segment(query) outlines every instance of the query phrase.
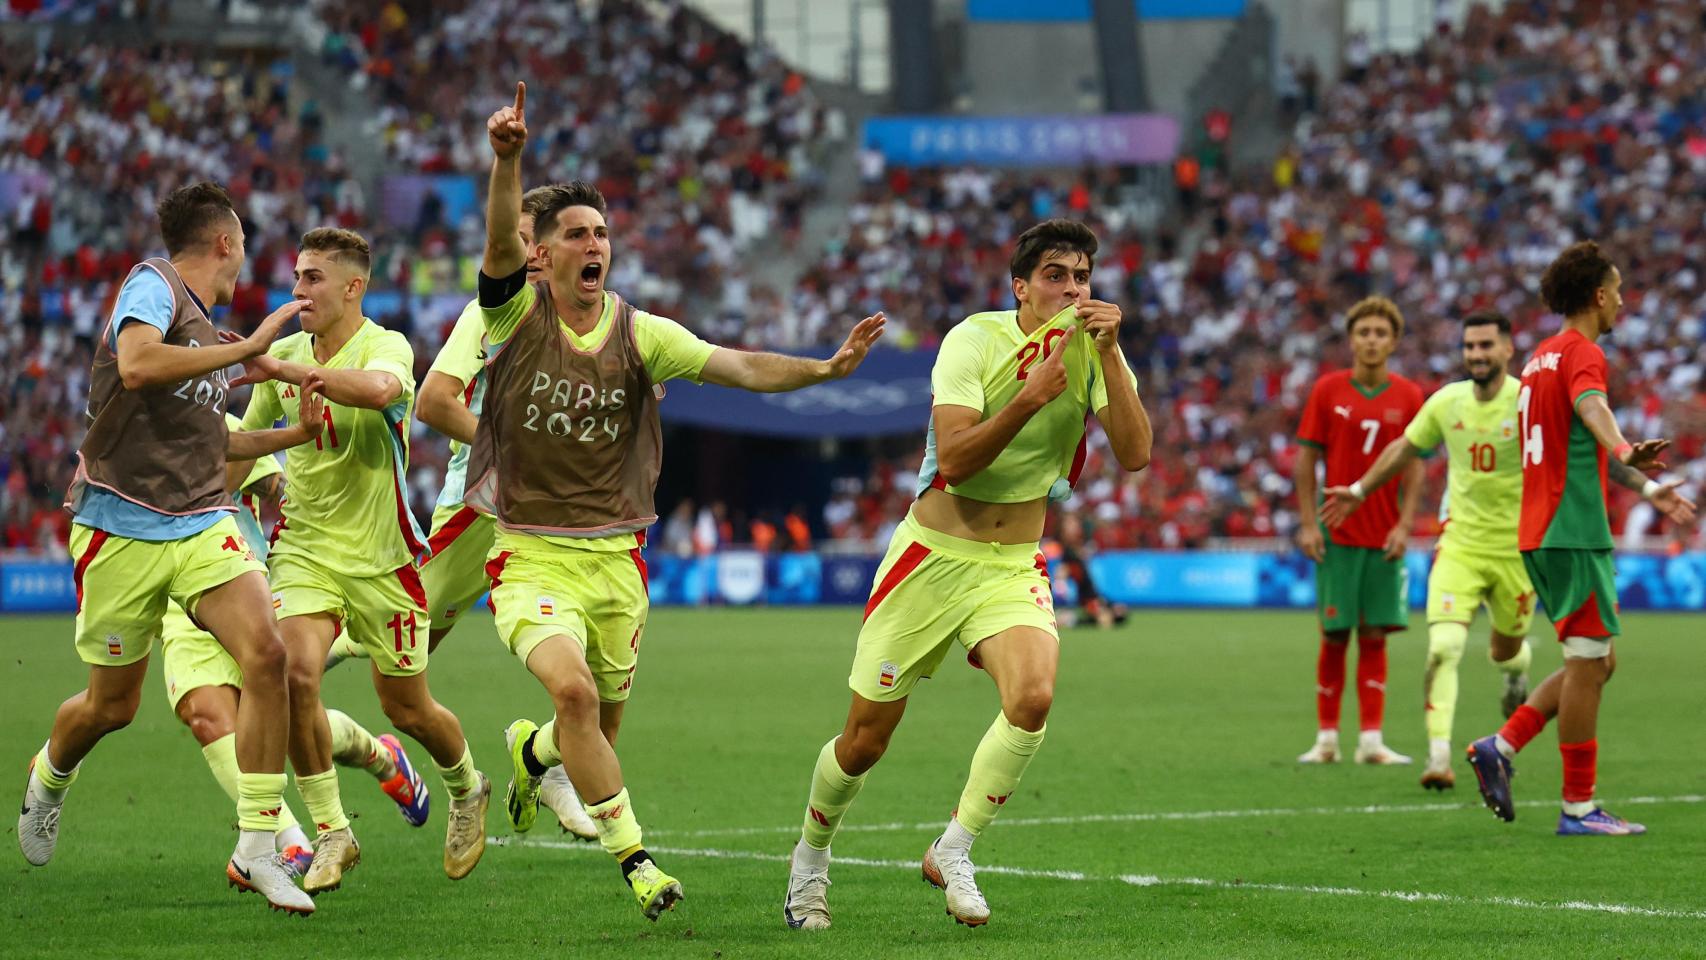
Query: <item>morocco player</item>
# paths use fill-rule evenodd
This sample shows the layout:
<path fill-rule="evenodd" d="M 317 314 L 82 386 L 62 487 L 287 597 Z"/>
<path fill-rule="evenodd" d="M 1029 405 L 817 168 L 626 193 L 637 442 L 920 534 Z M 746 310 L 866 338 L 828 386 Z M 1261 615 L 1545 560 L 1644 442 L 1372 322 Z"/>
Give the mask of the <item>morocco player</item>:
<path fill-rule="evenodd" d="M 16 833 L 27 862 L 44 866 L 54 853 L 64 800 L 82 761 L 105 735 L 129 724 L 138 706 L 150 652 L 170 602 L 178 603 L 211 633 L 236 662 L 248 691 L 235 715 L 239 841 L 226 870 L 231 882 L 263 894 L 274 908 L 311 914 L 314 904 L 296 886 L 274 848 L 285 784 L 286 713 L 285 654 L 268 601 L 264 568 L 244 543 L 227 490 L 227 460 L 246 460 L 314 439 L 320 428 L 318 385 L 310 381 L 296 398 L 306 425 L 233 435 L 224 421 L 228 366 L 264 353 L 283 325 L 304 307 L 294 300 L 265 318 L 251 337 L 222 342 L 210 320 L 209 306 L 229 304 L 245 258 L 244 230 L 224 189 L 207 181 L 170 192 L 158 205 L 160 232 L 168 257 L 147 259 L 130 270 L 97 343 L 90 377 L 89 420 L 67 506 L 75 512 L 71 543 L 78 602 L 75 646 L 89 670 L 88 687 L 59 706 L 49 739 L 33 759 Z"/>
<path fill-rule="evenodd" d="M 1563 647 L 1564 666 L 1543 681 L 1497 733 L 1472 742 L 1468 752 L 1484 801 L 1502 820 L 1515 820 L 1510 785 L 1511 759 L 1556 716 L 1563 771 L 1563 801 L 1557 834 L 1624 836 L 1645 833 L 1645 827 L 1607 813 L 1594 802 L 1597 761 L 1597 719 L 1602 691 L 1615 666 L 1614 639 L 1620 632 L 1612 539 L 1606 506 L 1607 450 L 1616 462 L 1639 471 L 1663 470 L 1659 457 L 1669 441 L 1648 440 L 1632 444 L 1624 438 L 1607 401 L 1606 357 L 1595 341 L 1613 329 L 1622 303 L 1620 270 L 1590 240 L 1567 247 L 1548 267 L 1541 278 L 1541 293 L 1548 310 L 1565 318 L 1561 332 L 1541 342 L 1523 368 L 1518 404 L 1523 476 L 1519 544 L 1525 565 Z"/>
<path fill-rule="evenodd" d="M 211 635 L 202 630 L 174 603 L 168 608 L 161 638 L 164 683 L 169 706 L 197 741 L 217 784 L 236 801 L 238 778 L 234 731 L 243 677 L 237 665 Z M 342 766 L 361 767 L 374 776 L 392 799 L 407 798 L 415 781 L 413 770 L 396 737 L 387 734 L 377 738 L 345 714 L 329 709 L 335 760 Z M 266 562 L 266 538 L 258 522 L 258 502 L 276 502 L 282 491 L 282 469 L 276 457 L 269 455 L 231 465 L 235 468 L 247 468 L 233 497 L 237 507 L 236 519 L 244 540 L 262 563 Z M 312 845 L 287 804 L 280 807 L 276 845 L 286 864 L 298 875 L 306 874 L 313 855 Z M 241 420 L 227 413 L 227 424 L 234 432 L 241 429 Z M 404 811 L 408 815 L 407 799 L 402 800 Z"/>
<path fill-rule="evenodd" d="M 1316 581 L 1322 641 L 1317 666 L 1318 735 L 1314 746 L 1297 759 L 1303 763 L 1331 763 L 1340 759 L 1338 728 L 1348 646 L 1353 629 L 1358 641 L 1357 685 L 1361 729 L 1355 758 L 1358 763 L 1407 764 L 1411 760 L 1384 745 L 1382 730 L 1387 674 L 1386 636 L 1408 627 L 1408 586 L 1404 553 L 1419 501 L 1422 467 L 1419 461 L 1404 470 L 1400 490 L 1380 489 L 1324 537 L 1317 520 L 1315 463 L 1324 458 L 1327 486 L 1348 485 L 1363 475 L 1387 445 L 1400 437 L 1423 403 L 1419 386 L 1388 370 L 1387 362 L 1405 325 L 1397 305 L 1380 296 L 1356 302 L 1346 314 L 1346 329 L 1354 356 L 1354 367 L 1320 377 L 1309 395 L 1297 436 L 1301 446 L 1294 473 L 1300 523 L 1297 539 L 1300 549 L 1318 564 Z"/>
<path fill-rule="evenodd" d="M 294 292 L 312 304 L 301 312 L 303 329 L 248 365 L 273 380 L 257 387 L 244 417 L 245 429 L 268 424 L 281 415 L 297 384 L 311 376 L 324 381 L 326 401 L 322 442 L 295 448 L 287 457 L 286 500 L 268 564 L 289 659 L 291 729 L 290 752 L 302 796 L 319 833 L 304 889 L 313 894 L 339 887 L 344 871 L 359 862 L 359 849 L 342 806 L 328 718 L 319 694 L 327 651 L 339 630 L 350 632 L 371 657 L 374 686 L 387 717 L 429 752 L 450 796 L 444 859 L 445 874 L 458 880 L 474 869 L 485 849 L 484 815 L 490 786 L 475 767 L 458 719 L 434 699 L 427 684 L 427 605 L 414 560 L 423 545 L 404 498 L 409 414 L 414 394 L 413 353 L 405 337 L 362 316 L 370 259 L 368 243 L 352 231 L 324 227 L 305 233 L 300 243 Z M 425 821 L 424 789 L 410 800 L 420 806 L 411 822 Z"/>
<path fill-rule="evenodd" d="M 812 772 L 801 838 L 793 850 L 783 916 L 791 928 L 823 929 L 832 921 L 826 897 L 831 842 L 870 770 L 884 754 L 917 682 L 933 674 L 956 644 L 994 680 L 1001 707 L 971 759 L 969 776 L 945 832 L 924 851 L 923 878 L 945 891 L 947 913 L 967 926 L 987 923 L 991 911 L 976 884 L 970 848 L 1013 792 L 1044 738 L 1060 650 L 1051 591 L 1039 542 L 1051 494 L 1064 494 L 1083 459 L 1086 418 L 1093 414 L 1104 426 L 1120 466 L 1133 472 L 1148 465 L 1152 430 L 1118 343 L 1119 307 L 1089 298 L 1097 238 L 1083 223 L 1059 219 L 1041 222 L 1019 235 L 1010 262 L 1011 289 L 1018 309 L 972 315 L 945 337 L 932 372 L 933 409 L 917 500 L 897 529 L 873 583 L 849 678 L 853 698 L 842 732 L 822 747 Z"/>
<path fill-rule="evenodd" d="M 682 897 L 681 884 L 657 866 L 642 845 L 642 833 L 613 747 L 628 698 L 648 610 L 642 534 L 656 519 L 652 498 L 662 456 L 657 394 L 665 380 L 683 378 L 770 393 L 792 390 L 852 373 L 884 329 L 881 314 L 860 321 L 836 356 L 826 361 L 715 348 L 673 321 L 638 310 L 604 288 L 612 253 L 602 194 L 585 181 L 553 186 L 535 208 L 535 256 L 544 274 L 537 283 L 527 283 L 528 250 L 521 243 L 521 154 L 527 138 L 524 85 L 518 83 L 515 101 L 488 118 L 488 137 L 495 156 L 488 195 L 487 240 L 478 290 L 488 345 L 487 388 L 468 468 L 467 502 L 497 518 L 498 531 L 488 567 L 497 629 L 504 643 L 540 681 L 552 699 L 556 718 L 542 727 L 518 719 L 505 733 L 511 744 L 512 779 L 505 806 L 516 829 L 527 830 L 536 815 L 541 778 L 550 765 L 564 764 L 597 827 L 601 846 L 615 857 L 643 914 L 653 921 Z"/>

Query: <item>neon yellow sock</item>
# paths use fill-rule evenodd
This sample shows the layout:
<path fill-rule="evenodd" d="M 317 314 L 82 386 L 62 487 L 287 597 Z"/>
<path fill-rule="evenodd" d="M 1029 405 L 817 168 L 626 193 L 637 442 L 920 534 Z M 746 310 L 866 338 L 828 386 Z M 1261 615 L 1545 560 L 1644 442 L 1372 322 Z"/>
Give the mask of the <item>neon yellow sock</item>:
<path fill-rule="evenodd" d="M 337 771 L 335 767 L 321 773 L 305 776 L 298 774 L 297 779 L 298 789 L 314 822 L 318 833 L 347 828 L 349 821 L 342 807 Z"/>
<path fill-rule="evenodd" d="M 1522 674 L 1527 672 L 1531 666 L 1533 655 L 1532 645 L 1529 640 L 1524 639 L 1516 655 L 1505 661 L 1494 660 L 1491 656 L 1491 649 L 1489 649 L 1489 660 L 1501 671 L 1508 674 Z"/>
<path fill-rule="evenodd" d="M 562 761 L 555 737 L 555 719 L 554 718 L 538 729 L 533 739 L 532 752 L 534 759 L 541 765 L 547 767 L 560 765 Z"/>
<path fill-rule="evenodd" d="M 435 760 L 435 765 L 442 779 L 447 791 L 453 799 L 462 799 L 479 787 L 478 774 L 473 762 L 470 750 L 465 741 L 464 751 L 458 761 L 450 767 L 440 766 Z"/>
<path fill-rule="evenodd" d="M 216 782 L 234 803 L 242 804 L 239 789 L 241 773 L 236 754 L 234 734 L 227 734 L 200 749 Z M 281 802 L 277 815 L 279 832 L 299 825 L 293 812 L 286 803 Z M 280 786 L 279 790 L 281 801 L 284 787 Z"/>
<path fill-rule="evenodd" d="M 1016 788 L 1029 764 L 1043 741 L 1046 729 L 1030 732 L 1011 724 L 1004 715 L 999 713 L 975 751 L 968 780 L 960 799 L 955 818 L 971 835 L 976 836 L 993 821 L 1000 808 Z"/>
<path fill-rule="evenodd" d="M 609 853 L 617 858 L 642 846 L 642 833 L 629 798 L 628 792 L 625 788 L 613 797 L 601 803 L 588 805 L 585 809 L 597 828 L 601 845 Z"/>
<path fill-rule="evenodd" d="M 809 847 L 823 851 L 829 847 L 845 814 L 862 788 L 866 775 L 850 776 L 840 767 L 835 755 L 836 736 L 821 749 L 812 775 L 807 808 L 801 836 Z"/>
<path fill-rule="evenodd" d="M 332 751 L 334 762 L 339 765 L 364 769 L 383 782 L 397 775 L 396 766 L 390 754 L 371 733 L 342 711 L 327 708 L 326 712 L 332 736 Z"/>
<path fill-rule="evenodd" d="M 1459 665 L 1468 639 L 1468 625 L 1449 621 L 1429 625 L 1429 645 L 1425 678 L 1426 684 L 1425 723 L 1430 740 L 1450 740 L 1453 726 L 1458 693 L 1458 679 Z"/>
<path fill-rule="evenodd" d="M 252 773 L 239 771 L 237 781 L 237 807 L 239 828 L 245 831 L 263 831 L 270 839 L 280 828 L 281 815 L 285 808 L 283 793 L 289 781 L 285 773 Z"/>
<path fill-rule="evenodd" d="M 35 775 L 46 788 L 58 792 L 64 792 L 77 777 L 79 767 L 74 767 L 70 772 L 61 772 L 56 769 L 49 758 L 49 745 L 45 742 L 35 758 L 33 768 Z"/>

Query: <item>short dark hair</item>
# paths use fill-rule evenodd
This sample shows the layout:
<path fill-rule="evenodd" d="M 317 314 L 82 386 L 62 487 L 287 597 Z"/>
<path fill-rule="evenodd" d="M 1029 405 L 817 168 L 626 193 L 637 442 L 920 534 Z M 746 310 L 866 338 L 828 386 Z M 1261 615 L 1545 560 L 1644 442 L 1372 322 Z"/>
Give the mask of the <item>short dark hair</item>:
<path fill-rule="evenodd" d="M 1500 333 L 1508 338 L 1512 332 L 1511 322 L 1507 316 L 1496 310 L 1485 309 L 1473 312 L 1463 318 L 1462 325 L 1465 329 L 1476 326 L 1487 325 L 1495 325 Z"/>
<path fill-rule="evenodd" d="M 1400 308 L 1389 298 L 1377 295 L 1364 298 L 1356 303 L 1347 311 L 1345 319 L 1345 329 L 1347 336 L 1352 333 L 1358 320 L 1371 316 L 1377 316 L 1386 319 L 1391 327 L 1395 339 L 1401 336 L 1406 325 Z"/>
<path fill-rule="evenodd" d="M 1596 242 L 1582 241 L 1567 247 L 1546 269 L 1541 279 L 1541 295 L 1548 309 L 1557 314 L 1566 317 L 1581 313 L 1593 306 L 1596 291 L 1603 285 L 1615 265 L 1601 253 Z"/>
<path fill-rule="evenodd" d="M 1083 254 L 1092 268 L 1099 244 L 1094 232 L 1081 222 L 1062 218 L 1056 218 L 1039 222 L 1023 232 L 1016 242 L 1010 262 L 1010 276 L 1027 280 L 1045 258 L 1054 254 L 1075 252 Z"/>
<path fill-rule="evenodd" d="M 607 215 L 607 204 L 602 194 L 591 182 L 576 180 L 566 183 L 550 185 L 529 190 L 523 201 L 523 213 L 527 212 L 527 197 L 534 197 L 534 223 L 536 241 L 541 241 L 555 229 L 557 217 L 563 209 L 576 206 L 586 206 L 595 210 L 602 216 Z"/>
<path fill-rule="evenodd" d="M 355 269 L 365 276 L 369 273 L 371 265 L 371 252 L 369 244 L 360 234 L 347 229 L 328 227 L 323 227 L 310 230 L 302 236 L 299 245 L 299 252 L 325 252 L 332 260 Z"/>
<path fill-rule="evenodd" d="M 233 202 L 223 187 L 213 181 L 202 181 L 173 191 L 159 201 L 156 208 L 162 239 L 169 257 L 174 257 L 208 241 L 211 229 L 237 219 Z"/>

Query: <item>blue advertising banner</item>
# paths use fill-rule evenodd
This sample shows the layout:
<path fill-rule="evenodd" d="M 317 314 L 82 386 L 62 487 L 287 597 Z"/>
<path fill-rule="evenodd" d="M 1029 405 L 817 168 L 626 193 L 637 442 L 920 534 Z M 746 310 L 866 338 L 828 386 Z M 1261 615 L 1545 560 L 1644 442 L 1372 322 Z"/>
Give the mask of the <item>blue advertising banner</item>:
<path fill-rule="evenodd" d="M 1300 554 L 1119 551 L 1098 554 L 1089 561 L 1098 589 L 1109 600 L 1133 606 L 1309 609 L 1315 605 L 1314 565 Z M 772 555 L 736 550 L 703 557 L 647 556 L 653 605 L 746 605 L 865 604 L 881 558 L 874 556 L 804 553 Z M 1672 556 L 1620 554 L 1616 562 L 1620 605 L 1623 610 L 1706 611 L 1706 552 Z M 70 562 L 8 559 L 0 562 L 0 612 L 74 612 L 76 597 Z M 1413 550 L 1406 557 L 1411 608 L 1424 608 L 1431 554 Z M 1067 603 L 1077 592 L 1056 564 L 1053 569 L 1058 603 Z"/>
<path fill-rule="evenodd" d="M 480 193 L 474 177 L 460 174 L 400 174 L 383 177 L 379 189 L 381 214 L 386 224 L 403 229 L 414 229 L 425 212 L 439 224 L 454 228 L 469 214 L 483 217 Z"/>
<path fill-rule="evenodd" d="M 1077 115 L 953 117 L 943 116 L 899 116 L 871 118 L 864 124 L 863 143 L 882 153 L 889 163 L 910 166 L 929 166 L 970 164 L 999 167 L 1074 166 L 1090 163 L 1127 164 L 1167 164 L 1177 156 L 1180 140 L 1179 123 L 1174 117 L 1160 114 Z"/>
<path fill-rule="evenodd" d="M 1056 22 L 1089 20 L 1091 15 L 1091 0 L 1053 0 L 1047 3 L 1036 0 L 967 0 L 967 18 L 973 22 Z M 1139 17 L 1146 19 L 1200 19 L 1235 18 L 1243 15 L 1247 0 L 1133 0 Z"/>
<path fill-rule="evenodd" d="M 859 437 L 923 431 L 929 420 L 931 394 L 930 373 L 935 357 L 934 351 L 907 352 L 882 349 L 872 351 L 852 376 L 789 393 L 759 394 L 737 389 L 679 381 L 669 384 L 659 410 L 665 421 L 708 427 L 733 432 L 791 437 Z"/>
<path fill-rule="evenodd" d="M 72 563 L 52 561 L 0 561 L 0 612 L 74 612 L 77 606 Z"/>

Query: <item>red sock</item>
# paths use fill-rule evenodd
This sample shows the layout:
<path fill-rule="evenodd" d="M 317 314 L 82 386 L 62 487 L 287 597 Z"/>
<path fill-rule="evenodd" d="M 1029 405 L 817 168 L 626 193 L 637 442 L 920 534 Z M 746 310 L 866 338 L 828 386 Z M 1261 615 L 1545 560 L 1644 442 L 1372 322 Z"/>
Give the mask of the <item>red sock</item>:
<path fill-rule="evenodd" d="M 1597 764 L 1597 738 L 1583 742 L 1575 743 L 1560 743 L 1563 768 L 1563 800 L 1568 803 L 1591 801 L 1594 794 Z"/>
<path fill-rule="evenodd" d="M 1497 734 L 1510 744 L 1513 750 L 1519 752 L 1536 736 L 1544 729 L 1547 719 L 1537 710 L 1527 704 L 1523 704 L 1514 712 Z"/>
<path fill-rule="evenodd" d="M 1317 696 L 1318 728 L 1322 730 L 1337 730 L 1346 668 L 1347 643 L 1330 643 L 1323 638 L 1317 666 Z"/>
<path fill-rule="evenodd" d="M 1382 728 L 1388 667 L 1385 637 L 1383 632 L 1359 634 L 1357 674 L 1360 727 L 1361 731 L 1378 731 Z"/>

